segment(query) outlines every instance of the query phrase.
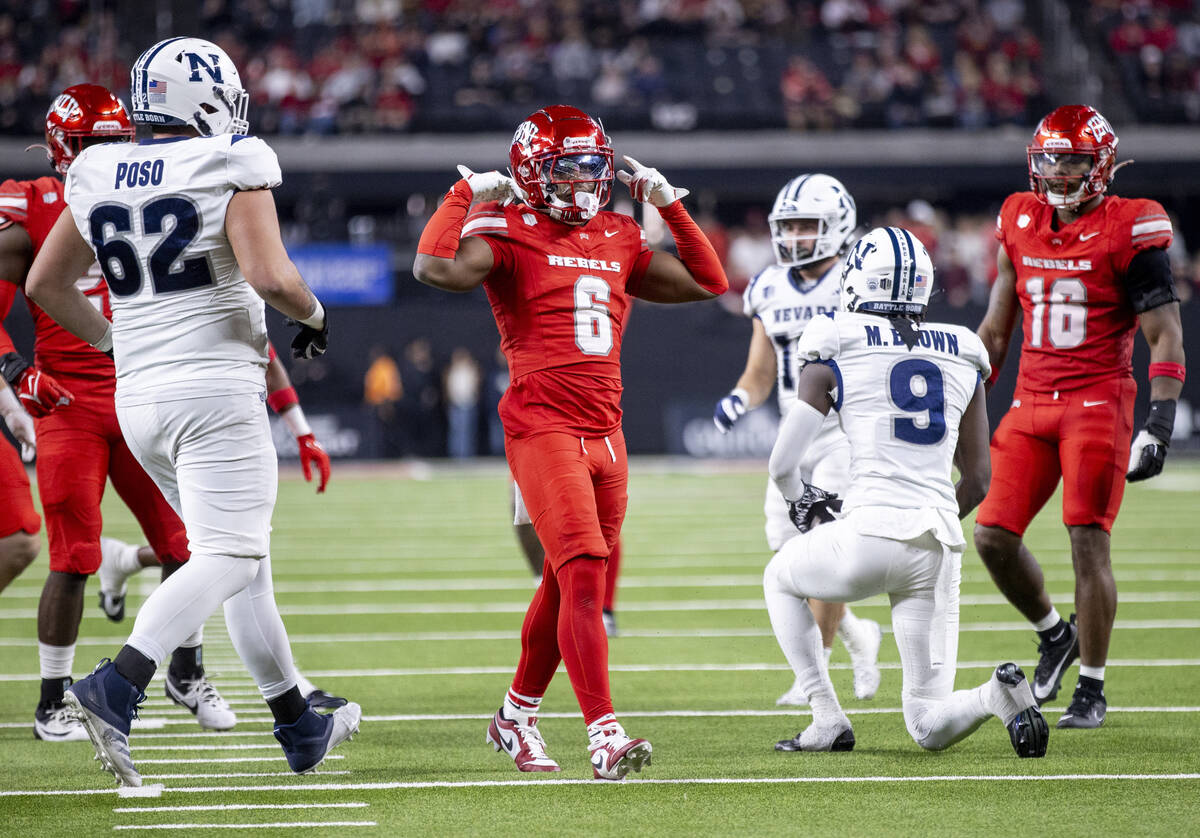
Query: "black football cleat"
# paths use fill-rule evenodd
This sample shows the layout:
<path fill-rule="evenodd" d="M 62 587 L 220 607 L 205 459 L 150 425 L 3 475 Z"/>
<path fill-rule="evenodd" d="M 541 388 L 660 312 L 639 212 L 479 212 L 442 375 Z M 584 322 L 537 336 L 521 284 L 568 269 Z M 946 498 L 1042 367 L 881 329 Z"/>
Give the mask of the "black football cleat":
<path fill-rule="evenodd" d="M 1056 727 L 1062 729 L 1092 729 L 1100 727 L 1105 719 L 1107 706 L 1103 690 L 1095 691 L 1078 684 L 1068 708 L 1058 721 Z"/>
<path fill-rule="evenodd" d="M 1043 640 L 1038 645 L 1039 661 L 1036 667 L 1032 686 L 1034 696 L 1040 706 L 1056 697 L 1060 689 L 1064 674 L 1069 666 L 1079 656 L 1078 630 L 1076 624 L 1076 614 L 1071 614 L 1066 629 L 1059 639 L 1053 641 Z"/>
<path fill-rule="evenodd" d="M 999 686 L 999 703 L 996 708 L 1009 733 L 1011 743 L 1017 755 L 1022 758 L 1040 758 L 1046 755 L 1049 736 L 1049 727 L 1037 704 L 1023 671 L 1014 663 L 1009 662 L 997 667 L 994 677 Z"/>

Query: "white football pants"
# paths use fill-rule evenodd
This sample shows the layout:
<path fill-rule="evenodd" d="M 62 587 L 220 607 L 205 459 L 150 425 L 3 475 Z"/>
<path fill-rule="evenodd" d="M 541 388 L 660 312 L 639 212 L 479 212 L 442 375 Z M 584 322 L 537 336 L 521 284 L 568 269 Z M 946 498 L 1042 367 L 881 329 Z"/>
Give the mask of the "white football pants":
<path fill-rule="evenodd" d="M 270 520 L 277 494 L 277 461 L 261 392 L 117 407 L 118 419 L 129 448 L 186 525 L 192 558 L 149 596 L 139 612 L 128 643 L 159 664 L 224 602 L 227 625 L 233 644 L 265 698 L 275 698 L 295 685 L 295 672 L 287 637 L 274 600 L 269 557 Z"/>
<path fill-rule="evenodd" d="M 764 576 L 764 592 L 774 632 L 799 682 L 810 696 L 815 716 L 823 710 L 840 712 L 820 649 L 820 634 L 807 603 L 807 597 L 836 602 L 852 602 L 885 592 L 890 597 L 893 629 L 900 655 L 903 675 L 902 706 L 908 731 L 921 747 L 933 750 L 943 749 L 971 733 L 991 715 L 985 704 L 985 687 L 953 691 L 957 655 L 961 554 L 941 544 L 931 532 L 907 541 L 861 535 L 854 530 L 852 517 L 821 525 L 788 541 L 767 566 Z M 833 697 L 828 709 L 822 698 Z"/>

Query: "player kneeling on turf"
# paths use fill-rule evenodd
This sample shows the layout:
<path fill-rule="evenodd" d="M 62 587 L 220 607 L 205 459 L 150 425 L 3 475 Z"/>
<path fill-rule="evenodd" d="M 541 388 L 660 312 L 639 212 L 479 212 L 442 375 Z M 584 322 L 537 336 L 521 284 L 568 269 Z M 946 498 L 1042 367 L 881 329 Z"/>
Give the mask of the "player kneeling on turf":
<path fill-rule="evenodd" d="M 1014 663 L 1000 664 L 989 681 L 975 689 L 955 691 L 961 557 L 965 544 L 959 521 L 983 499 L 989 480 L 988 428 L 983 383 L 990 371 L 986 352 L 975 333 L 955 325 L 922 322 L 933 284 L 933 267 L 926 249 L 908 230 L 878 227 L 861 239 L 849 253 L 841 273 L 841 309 L 832 318 L 814 318 L 798 341 L 798 356 L 805 363 L 797 382 L 797 401 L 785 419 L 769 462 L 771 476 L 788 502 L 792 520 L 803 534 L 787 542 L 764 571 L 764 592 L 774 632 L 812 706 L 813 724 L 775 747 L 783 751 L 851 750 L 856 745 L 852 727 L 839 703 L 821 653 L 820 633 L 807 598 L 848 603 L 886 592 L 891 599 L 892 619 L 903 670 L 902 704 L 908 731 L 921 747 L 938 751 L 966 737 L 993 714 L 1003 721 L 1019 757 L 1043 757 L 1049 732 L 1023 673 Z M 800 480 L 797 467 L 832 406 L 850 442 L 850 487 L 844 500 Z M 963 474 L 957 486 L 951 480 L 952 461 Z M 832 520 L 840 502 L 844 518 Z"/>

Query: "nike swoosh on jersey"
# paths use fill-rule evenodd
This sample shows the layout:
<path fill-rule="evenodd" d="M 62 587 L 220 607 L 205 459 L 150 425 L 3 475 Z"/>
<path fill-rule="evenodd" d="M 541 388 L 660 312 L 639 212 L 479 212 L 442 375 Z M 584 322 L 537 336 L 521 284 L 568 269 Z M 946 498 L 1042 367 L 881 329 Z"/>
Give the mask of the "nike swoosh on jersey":
<path fill-rule="evenodd" d="M 1085 241 L 1099 235 L 1100 231 L 1096 231 L 1091 233 L 1080 234 L 1079 239 L 1081 241 Z"/>
<path fill-rule="evenodd" d="M 610 231 L 606 230 L 604 235 L 608 238 L 610 238 L 618 233 L 620 231 L 616 230 Z"/>
<path fill-rule="evenodd" d="M 1107 403 L 1108 400 L 1102 400 L 1094 401 L 1084 400 L 1082 404 L 1085 407 L 1089 407 L 1102 405 Z"/>

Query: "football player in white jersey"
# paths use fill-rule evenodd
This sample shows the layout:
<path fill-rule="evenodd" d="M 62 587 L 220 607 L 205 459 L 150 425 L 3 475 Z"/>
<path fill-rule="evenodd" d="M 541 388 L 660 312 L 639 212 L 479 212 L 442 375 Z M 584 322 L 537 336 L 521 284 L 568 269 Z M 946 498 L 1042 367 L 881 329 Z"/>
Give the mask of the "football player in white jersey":
<path fill-rule="evenodd" d="M 133 120 L 150 127 L 154 138 L 137 143 L 95 145 L 82 152 L 68 172 L 65 191 L 67 205 L 27 275 L 27 293 L 54 319 L 85 341 L 116 356 L 116 413 L 128 446 L 187 525 L 191 559 L 144 602 L 128 640 L 116 657 L 70 688 L 64 699 L 85 725 L 101 762 L 124 786 L 142 785 L 127 746 L 130 726 L 145 689 L 166 654 L 224 603 L 231 639 L 275 717 L 275 733 L 294 772 L 312 771 L 333 747 L 357 731 L 361 710 L 352 702 L 325 716 L 309 709 L 297 687 L 290 646 L 273 600 L 269 551 L 270 519 L 277 493 L 277 463 L 266 413 L 267 340 L 263 300 L 301 325 L 292 347 L 294 356 L 310 358 L 325 352 L 329 330 L 325 310 L 306 286 L 283 248 L 271 189 L 282 181 L 275 154 L 259 139 L 245 135 L 248 95 L 232 62 L 217 45 L 196 38 L 170 38 L 140 55 L 132 71 Z M 114 320 L 111 325 L 77 289 L 73 281 L 97 259 L 109 287 Z"/>
<path fill-rule="evenodd" d="M 813 723 L 776 749 L 812 751 L 852 750 L 856 739 L 819 656 L 820 635 L 807 598 L 848 603 L 883 593 L 890 596 L 893 628 L 903 666 L 902 706 L 909 733 L 922 748 L 939 751 L 966 737 L 994 714 L 1002 720 L 1019 757 L 1044 756 L 1049 732 L 1023 672 L 1013 663 L 1000 664 L 985 685 L 955 692 L 961 557 L 965 545 L 960 520 L 984 498 L 990 476 L 989 432 L 983 383 L 990 372 L 987 352 L 973 331 L 955 325 L 922 322 L 933 283 L 933 267 L 925 247 L 902 228 L 876 228 L 858 241 L 848 255 L 841 273 L 842 312 L 812 321 L 796 347 L 804 366 L 797 377 L 797 402 L 785 419 L 769 462 L 769 471 L 787 501 L 791 518 L 802 535 L 787 541 L 763 574 L 765 596 L 775 635 L 811 702 Z M 851 448 L 850 482 L 844 500 L 802 480 L 796 469 L 821 432 L 831 406 L 836 411 Z M 956 485 L 951 480 L 952 463 L 958 464 L 962 477 Z M 831 511 L 841 508 L 845 515 L 834 521 Z"/>
<path fill-rule="evenodd" d="M 762 405 L 776 385 L 780 414 L 785 416 L 796 400 L 796 344 L 809 321 L 838 310 L 840 295 L 839 274 L 841 258 L 852 243 L 857 222 L 855 201 L 838 179 L 819 173 L 798 175 L 780 189 L 768 218 L 777 262 L 753 277 L 744 294 L 744 313 L 752 319 L 752 335 L 745 369 L 731 392 L 717 402 L 713 420 L 720 431 L 726 434 L 746 411 Z M 829 661 L 835 636 L 841 637 L 852 659 L 855 697 L 872 699 L 881 681 L 877 661 L 881 638 L 880 626 L 875 620 L 857 618 L 844 604 L 812 600 L 810 605 L 821 631 L 825 660 Z M 834 415 L 827 420 L 821 435 L 799 465 L 802 478 L 840 494 L 848 487 L 849 445 Z M 774 553 L 796 534 L 783 497 L 768 478 L 764 505 L 767 546 Z M 779 705 L 803 706 L 809 702 L 798 681 L 775 702 Z"/>

